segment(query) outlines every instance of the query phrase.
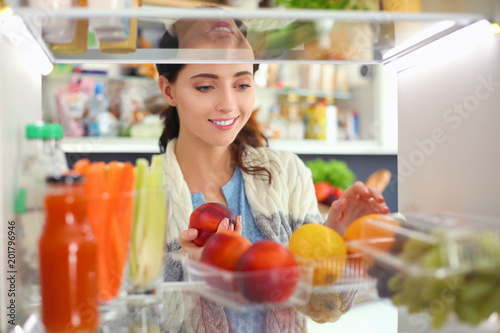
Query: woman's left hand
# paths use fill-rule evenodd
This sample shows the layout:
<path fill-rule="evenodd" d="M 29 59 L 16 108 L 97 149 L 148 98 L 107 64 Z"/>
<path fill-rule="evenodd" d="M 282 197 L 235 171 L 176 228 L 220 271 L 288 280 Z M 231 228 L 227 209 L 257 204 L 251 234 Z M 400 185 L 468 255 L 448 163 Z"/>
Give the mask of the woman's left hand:
<path fill-rule="evenodd" d="M 333 202 L 329 210 L 328 219 L 327 217 L 326 225 L 334 229 L 342 236 L 349 225 L 358 218 L 370 214 L 387 214 L 390 212 L 381 193 L 374 187 L 367 187 L 364 183 L 357 181 L 352 186 L 345 190 L 341 197 L 337 200 Z"/>

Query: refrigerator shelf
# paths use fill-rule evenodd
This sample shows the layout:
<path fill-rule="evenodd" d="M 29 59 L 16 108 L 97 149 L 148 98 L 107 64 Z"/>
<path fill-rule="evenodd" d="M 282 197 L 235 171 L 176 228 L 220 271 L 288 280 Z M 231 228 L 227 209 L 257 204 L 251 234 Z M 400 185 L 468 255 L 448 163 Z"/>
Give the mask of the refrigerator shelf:
<path fill-rule="evenodd" d="M 84 8 L 62 9 L 23 7 L 14 7 L 14 13 L 20 15 L 35 38 L 53 63 L 156 63 L 160 62 L 181 63 L 256 62 L 265 63 L 342 63 L 386 64 L 402 56 L 484 18 L 475 14 L 425 13 L 408 13 L 381 11 L 365 11 L 290 9 L 223 10 L 210 8 L 190 9 L 147 6 L 136 9 L 108 10 Z M 233 19 L 241 20 L 249 43 L 253 51 L 249 53 L 244 49 L 206 49 L 202 52 L 197 48 L 194 53 L 186 49 L 137 48 L 134 52 L 120 54 L 102 52 L 99 46 L 88 46 L 85 52 L 74 54 L 64 54 L 52 52 L 50 43 L 44 40 L 44 27 L 58 20 L 65 21 L 87 20 L 93 18 L 117 18 L 126 20 L 137 19 L 138 28 L 153 30 L 160 36 L 177 19 L 189 20 L 214 19 L 220 20 Z"/>

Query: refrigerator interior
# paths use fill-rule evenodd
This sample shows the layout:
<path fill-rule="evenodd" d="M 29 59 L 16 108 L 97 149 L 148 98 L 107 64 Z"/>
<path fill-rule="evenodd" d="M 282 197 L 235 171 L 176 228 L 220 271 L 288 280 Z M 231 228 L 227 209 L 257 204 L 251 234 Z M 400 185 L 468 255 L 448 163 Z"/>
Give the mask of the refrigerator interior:
<path fill-rule="evenodd" d="M 483 39 L 466 31 L 470 26 L 401 59 L 410 61 L 410 65 L 388 69 L 397 72 L 398 106 L 398 192 L 399 212 L 422 211 L 450 211 L 474 214 L 500 215 L 500 206 L 497 202 L 500 195 L 500 156 L 498 152 L 500 113 L 500 35 L 489 34 Z M 15 177 L 18 170 L 25 124 L 41 118 L 41 72 L 28 66 L 21 55 L 25 51 L 0 36 L 0 114 L 1 138 L 0 163 L 1 177 L 0 210 L 1 220 L 0 243 L 6 245 L 8 221 L 14 220 L 13 208 Z M 4 291 L 8 290 L 7 269 L 7 245 L 0 248 L 0 266 L 3 272 L 0 281 L 0 308 L 6 309 L 8 299 Z M 3 316 L 0 320 L 0 331 L 7 327 L 8 317 Z M 452 43 L 446 45 L 446 39 L 459 38 Z"/>

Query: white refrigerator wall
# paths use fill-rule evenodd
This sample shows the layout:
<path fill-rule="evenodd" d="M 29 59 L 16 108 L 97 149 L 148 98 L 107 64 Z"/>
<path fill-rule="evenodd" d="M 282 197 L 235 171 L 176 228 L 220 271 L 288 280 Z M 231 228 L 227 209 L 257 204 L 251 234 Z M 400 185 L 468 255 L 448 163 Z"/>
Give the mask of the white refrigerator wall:
<path fill-rule="evenodd" d="M 444 211 L 500 216 L 500 36 L 488 32 L 489 23 L 484 22 L 459 32 L 456 36 L 449 36 L 428 46 L 415 55 L 412 63 L 420 63 L 398 73 L 399 142 L 398 159 L 398 202 L 400 212 L 421 211 L 429 212 Z"/>
<path fill-rule="evenodd" d="M 10 283 L 6 280 L 7 274 L 8 243 L 7 244 L 8 221 L 15 221 L 14 211 L 15 183 L 15 178 L 20 167 L 20 160 L 25 124 L 41 119 L 41 76 L 39 71 L 31 69 L 23 63 L 23 58 L 18 54 L 23 45 L 16 46 L 3 35 L 2 24 L 0 24 L 0 130 L 1 141 L 0 156 L 0 213 L 1 219 L 0 228 L 0 308 L 5 310 L 12 297 L 9 297 Z M 8 326 L 6 322 L 11 319 L 5 315 L 4 310 L 0 319 L 0 332 L 6 332 Z M 23 38 L 13 39 L 14 42 L 23 43 Z"/>

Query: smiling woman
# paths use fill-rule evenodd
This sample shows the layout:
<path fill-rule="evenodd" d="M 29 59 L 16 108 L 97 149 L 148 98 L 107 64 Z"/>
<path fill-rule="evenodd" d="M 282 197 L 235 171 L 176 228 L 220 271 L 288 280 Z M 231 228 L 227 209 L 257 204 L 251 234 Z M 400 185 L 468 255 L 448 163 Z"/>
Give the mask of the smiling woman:
<path fill-rule="evenodd" d="M 177 109 L 169 112 L 177 112 L 179 120 L 178 141 L 179 152 L 181 155 L 185 144 L 189 144 L 191 153 L 194 144 L 204 153 L 214 151 L 226 150 L 232 144 L 247 122 L 253 110 L 255 98 L 253 83 L 253 64 L 236 64 L 232 65 L 218 64 L 194 64 L 184 66 L 176 73 L 171 73 L 166 78 L 163 74 L 159 79 L 160 88 L 163 96 L 170 106 Z M 162 147 L 167 142 L 170 138 L 166 132 L 166 137 L 162 136 Z"/>
<path fill-rule="evenodd" d="M 172 252 L 186 252 L 198 259 L 203 249 L 192 241 L 197 238 L 197 229 L 189 229 L 188 222 L 193 209 L 207 202 L 219 203 L 228 206 L 237 216 L 236 225 L 231 224 L 225 219 L 219 222 L 218 231 L 235 230 L 253 243 L 263 240 L 271 240 L 286 245 L 294 230 L 307 223 L 324 223 L 317 204 L 311 172 L 297 156 L 289 152 L 277 151 L 268 147 L 264 136 L 256 127 L 249 124 L 255 101 L 254 76 L 259 66 L 245 60 L 254 60 L 253 52 L 245 38 L 244 30 L 237 20 L 216 20 L 178 21 L 165 33 L 161 47 L 180 48 L 178 53 L 190 50 L 202 57 L 210 50 L 241 50 L 246 55 L 241 62 L 201 64 L 157 64 L 160 91 L 170 107 L 162 114 L 165 127 L 159 142 L 164 156 L 165 183 L 172 188 L 172 214 L 169 218 L 168 250 Z M 194 304 L 190 298 L 179 292 L 179 301 L 189 315 L 189 331 L 240 332 L 275 332 L 279 331 L 300 332 L 305 330 L 305 317 L 293 309 L 272 310 L 261 312 L 237 313 L 204 300 Z M 383 197 L 376 189 L 366 187 L 360 182 L 350 188 L 332 205 L 326 225 L 340 231 L 362 214 L 388 212 Z M 165 281 L 178 281 L 183 279 L 183 270 L 178 262 L 171 260 L 167 263 Z M 168 304 L 165 309 L 176 309 L 180 306 Z M 219 326 L 211 327 L 216 320 Z M 178 316 L 177 312 L 166 317 Z M 192 316 L 201 312 L 201 317 Z M 255 322 L 254 328 L 248 325 Z"/>

